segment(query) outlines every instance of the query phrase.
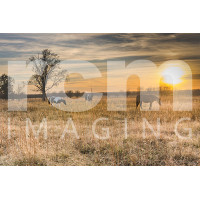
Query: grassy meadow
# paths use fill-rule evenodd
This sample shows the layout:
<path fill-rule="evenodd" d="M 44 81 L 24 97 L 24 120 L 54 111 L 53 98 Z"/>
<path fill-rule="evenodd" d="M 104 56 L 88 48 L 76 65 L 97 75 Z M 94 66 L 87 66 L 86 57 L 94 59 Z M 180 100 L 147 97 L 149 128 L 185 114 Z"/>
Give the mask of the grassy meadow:
<path fill-rule="evenodd" d="M 67 112 L 59 110 L 40 99 L 28 99 L 28 112 L 7 112 L 7 100 L 1 100 L 0 108 L 1 112 L 0 116 L 1 120 L 0 149 L 0 165 L 54 166 L 58 165 L 65 166 L 127 166 L 135 165 L 140 166 L 149 166 L 166 165 L 170 166 L 183 165 L 199 165 L 200 161 L 200 116 L 200 97 L 193 97 L 193 111 L 189 112 L 176 112 L 172 111 L 172 102 L 170 98 L 166 97 L 162 97 L 162 105 L 159 112 L 155 111 L 141 111 L 135 107 L 135 97 L 128 97 L 127 102 L 127 112 L 117 111 L 119 112 L 107 111 L 107 104 L 106 97 L 103 97 L 100 103 L 94 108 L 86 112 L 76 113 Z M 29 137 L 26 137 L 26 118 L 30 119 L 36 131 L 37 130 L 43 118 L 47 119 L 48 138 L 44 139 L 42 129 L 38 138 L 36 138 L 31 130 Z M 109 128 L 110 138 L 105 140 L 100 140 L 94 137 L 92 130 L 92 125 L 95 120 L 103 117 L 109 119 L 97 123 L 96 132 L 103 136 L 102 128 Z M 183 130 L 186 128 L 192 128 L 192 137 L 189 139 L 181 139 L 177 137 L 174 131 L 176 121 L 183 117 L 190 117 L 191 121 L 184 121 L 179 124 L 178 129 L 179 133 L 183 136 L 187 136 L 188 132 Z M 143 136 L 143 118 L 146 118 L 156 132 L 157 129 L 157 118 L 160 118 L 160 136 L 158 139 L 146 125 L 145 138 Z M 78 140 L 73 133 L 66 133 L 64 139 L 61 138 L 67 122 L 68 118 L 72 118 L 79 137 Z M 8 119 L 10 119 L 10 128 L 11 138 L 8 137 Z M 125 134 L 125 117 L 127 120 L 127 137 Z"/>

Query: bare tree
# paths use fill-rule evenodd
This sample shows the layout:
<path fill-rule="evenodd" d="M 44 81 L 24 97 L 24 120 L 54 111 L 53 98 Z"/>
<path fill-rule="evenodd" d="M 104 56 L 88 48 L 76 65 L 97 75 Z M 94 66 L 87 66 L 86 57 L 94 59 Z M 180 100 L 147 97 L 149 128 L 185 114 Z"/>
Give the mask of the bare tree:
<path fill-rule="evenodd" d="M 13 87 L 14 79 L 5 74 L 2 74 L 0 77 L 0 95 L 3 99 L 7 99 L 8 98 L 8 94 L 12 94 L 13 92 Z"/>
<path fill-rule="evenodd" d="M 33 84 L 37 89 L 38 92 L 39 90 L 42 94 L 42 100 L 45 101 L 46 99 L 46 92 L 54 86 L 58 85 L 61 80 L 63 79 L 64 75 L 64 71 L 62 70 L 57 70 L 55 69 L 59 69 L 59 65 L 61 61 L 59 58 L 59 56 L 48 49 L 44 49 L 41 53 L 36 56 L 33 56 L 29 58 L 28 64 L 31 63 L 33 63 L 33 71 L 37 74 L 33 75 L 33 76 L 30 82 L 30 84 Z M 51 84 L 47 86 L 47 80 L 51 79 Z"/>

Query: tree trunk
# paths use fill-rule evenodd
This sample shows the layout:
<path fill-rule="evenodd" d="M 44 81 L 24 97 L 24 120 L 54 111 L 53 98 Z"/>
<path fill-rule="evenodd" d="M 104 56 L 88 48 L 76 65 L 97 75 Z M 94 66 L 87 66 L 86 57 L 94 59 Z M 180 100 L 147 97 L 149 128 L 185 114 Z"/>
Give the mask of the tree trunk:
<path fill-rule="evenodd" d="M 45 92 L 43 92 L 42 97 L 42 101 L 45 101 L 46 100 L 46 96 Z"/>
<path fill-rule="evenodd" d="M 46 100 L 46 96 L 45 85 L 46 87 L 45 83 L 45 80 L 46 79 L 42 78 L 42 85 L 43 83 L 42 92 L 42 101 L 45 101 Z"/>
<path fill-rule="evenodd" d="M 42 97 L 42 101 L 45 101 L 46 100 L 46 96 L 45 85 L 43 84 Z"/>

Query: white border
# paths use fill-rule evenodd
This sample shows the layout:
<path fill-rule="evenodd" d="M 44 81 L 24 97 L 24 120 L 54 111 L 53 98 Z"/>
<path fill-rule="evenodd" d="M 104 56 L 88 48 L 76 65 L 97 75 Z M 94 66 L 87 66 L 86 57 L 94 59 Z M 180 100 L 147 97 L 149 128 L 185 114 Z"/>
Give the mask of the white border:
<path fill-rule="evenodd" d="M 199 23 L 199 2 L 194 0 L 170 0 L 166 1 L 156 0 L 134 0 L 113 1 L 103 0 L 99 1 L 89 0 L 72 1 L 60 0 L 55 1 L 51 0 L 36 0 L 32 1 L 22 0 L 8 0 L 1 3 L 1 8 L 0 17 L 1 21 L 0 30 L 1 33 L 50 33 L 112 33 L 118 32 L 135 33 L 171 33 L 196 33 L 200 32 Z M 199 167 L 58 167 L 0 167 L 0 179 L 1 199 L 38 199 L 88 199 L 86 200 L 103 199 L 155 199 L 196 199 L 199 195 L 198 179 L 199 180 Z"/>
<path fill-rule="evenodd" d="M 100 200 L 123 199 L 150 199 L 157 200 L 164 199 L 168 200 L 179 199 L 196 199 L 199 195 L 199 187 L 198 180 L 200 179 L 199 168 L 197 167 L 118 167 L 41 167 L 2 167 L 0 170 L 1 183 L 0 184 L 2 199 L 18 199 L 22 200 L 33 199 L 46 199 L 51 200 L 60 199 L 68 199 L 72 200 L 75 199 Z"/>
<path fill-rule="evenodd" d="M 22 0 L 8 0 L 1 3 L 1 8 L 0 17 L 1 21 L 0 32 L 9 33 L 11 32 L 16 33 L 94 33 L 110 33 L 114 32 L 137 33 L 184 33 L 199 32 L 199 0 L 170 0 L 166 1 L 156 0 L 125 0 L 121 1 L 117 0 L 103 0 L 99 1 L 91 0 L 75 0 L 71 1 L 63 0 L 36 0 L 32 1 Z"/>

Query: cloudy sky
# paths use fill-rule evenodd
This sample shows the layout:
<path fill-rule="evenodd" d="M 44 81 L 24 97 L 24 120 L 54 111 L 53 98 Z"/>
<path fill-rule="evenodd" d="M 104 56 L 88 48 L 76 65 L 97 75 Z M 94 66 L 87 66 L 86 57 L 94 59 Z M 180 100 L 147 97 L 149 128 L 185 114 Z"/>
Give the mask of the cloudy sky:
<path fill-rule="evenodd" d="M 125 61 L 126 65 L 133 61 L 146 59 L 152 61 L 158 66 L 169 60 L 183 60 L 191 67 L 193 76 L 193 88 L 199 88 L 200 70 L 200 57 L 199 53 L 200 47 L 200 34 L 0 34 L 0 73 L 7 73 L 8 61 L 27 61 L 29 57 L 38 53 L 47 48 L 58 54 L 62 60 L 66 60 L 71 59 L 88 61 L 96 65 L 102 74 L 102 77 L 92 81 L 85 83 L 85 85 L 79 83 L 83 82 L 80 76 L 71 76 L 71 81 L 68 86 L 79 90 L 81 84 L 84 90 L 84 87 L 88 87 L 92 84 L 96 86 L 97 91 L 105 90 L 106 78 L 107 61 Z M 132 90 L 131 87 L 136 87 L 132 81 L 128 89 Z"/>

